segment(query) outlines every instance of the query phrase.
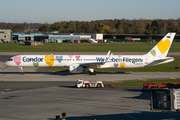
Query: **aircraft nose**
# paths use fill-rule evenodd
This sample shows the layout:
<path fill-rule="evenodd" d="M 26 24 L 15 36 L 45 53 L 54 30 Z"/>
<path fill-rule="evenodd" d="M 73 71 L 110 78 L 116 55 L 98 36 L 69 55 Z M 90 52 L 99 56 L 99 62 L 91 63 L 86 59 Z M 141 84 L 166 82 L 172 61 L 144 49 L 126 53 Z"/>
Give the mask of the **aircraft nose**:
<path fill-rule="evenodd" d="M 7 66 L 7 62 L 8 61 L 4 62 L 4 65 Z"/>

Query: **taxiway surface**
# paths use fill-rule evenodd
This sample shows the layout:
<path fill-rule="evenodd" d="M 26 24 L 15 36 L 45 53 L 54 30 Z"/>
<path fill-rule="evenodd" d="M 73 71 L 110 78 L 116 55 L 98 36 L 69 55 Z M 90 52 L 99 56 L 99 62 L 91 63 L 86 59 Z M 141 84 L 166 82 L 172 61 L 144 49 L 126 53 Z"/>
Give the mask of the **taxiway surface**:
<path fill-rule="evenodd" d="M 3 120 L 55 120 L 55 116 L 60 115 L 65 112 L 67 120 L 166 120 L 178 120 L 180 117 L 180 113 L 172 112 L 163 112 L 151 111 L 149 103 L 150 103 L 150 96 L 148 92 L 143 92 L 141 87 L 119 87 L 109 88 L 111 87 L 103 88 L 95 88 L 85 89 L 81 88 L 79 89 L 72 86 L 53 86 L 55 87 L 33 88 L 35 89 L 13 91 L 9 91 L 9 93 L 7 88 L 6 92 L 0 93 L 0 119 Z"/>

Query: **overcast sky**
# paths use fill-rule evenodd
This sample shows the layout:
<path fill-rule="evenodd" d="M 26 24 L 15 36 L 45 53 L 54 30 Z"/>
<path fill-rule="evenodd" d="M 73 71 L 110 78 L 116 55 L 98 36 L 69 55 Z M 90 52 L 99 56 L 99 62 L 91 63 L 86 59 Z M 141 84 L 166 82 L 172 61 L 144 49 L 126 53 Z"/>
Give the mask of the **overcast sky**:
<path fill-rule="evenodd" d="M 129 20 L 136 19 L 176 19 L 180 18 L 180 0 L 0 0 L 0 12 L 1 10 L 0 18 L 0 22 L 13 23 L 21 23 L 25 22 L 30 23 L 51 23 L 63 21 L 90 21 L 108 19 L 131 19 Z"/>

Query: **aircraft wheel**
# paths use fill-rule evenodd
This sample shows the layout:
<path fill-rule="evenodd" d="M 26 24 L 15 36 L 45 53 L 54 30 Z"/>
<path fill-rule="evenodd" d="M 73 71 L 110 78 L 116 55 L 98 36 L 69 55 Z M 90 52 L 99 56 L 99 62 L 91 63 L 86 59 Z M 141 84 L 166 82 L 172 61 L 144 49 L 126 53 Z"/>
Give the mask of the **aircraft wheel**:
<path fill-rule="evenodd" d="M 94 71 L 93 75 L 96 75 L 96 71 Z"/>
<path fill-rule="evenodd" d="M 23 72 L 20 74 L 23 75 L 25 73 Z"/>
<path fill-rule="evenodd" d="M 89 72 L 89 75 L 93 75 L 93 73 L 91 72 Z"/>
<path fill-rule="evenodd" d="M 96 71 L 92 72 L 89 72 L 89 75 L 96 75 Z"/>

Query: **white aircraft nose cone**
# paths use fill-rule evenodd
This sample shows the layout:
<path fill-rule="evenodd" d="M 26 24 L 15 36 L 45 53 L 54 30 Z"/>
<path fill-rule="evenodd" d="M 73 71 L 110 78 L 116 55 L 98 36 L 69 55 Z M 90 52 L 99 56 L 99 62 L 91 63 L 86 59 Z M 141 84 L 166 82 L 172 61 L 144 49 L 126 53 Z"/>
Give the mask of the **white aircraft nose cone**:
<path fill-rule="evenodd" d="M 7 62 L 8 61 L 4 62 L 4 65 L 7 66 Z"/>

